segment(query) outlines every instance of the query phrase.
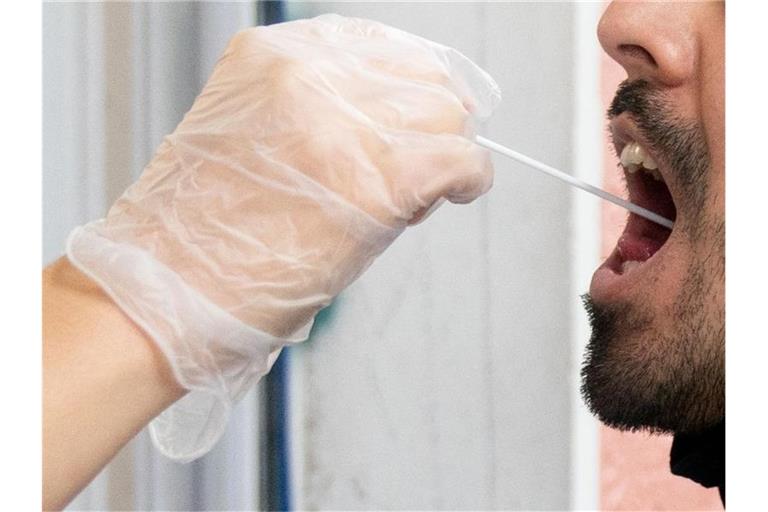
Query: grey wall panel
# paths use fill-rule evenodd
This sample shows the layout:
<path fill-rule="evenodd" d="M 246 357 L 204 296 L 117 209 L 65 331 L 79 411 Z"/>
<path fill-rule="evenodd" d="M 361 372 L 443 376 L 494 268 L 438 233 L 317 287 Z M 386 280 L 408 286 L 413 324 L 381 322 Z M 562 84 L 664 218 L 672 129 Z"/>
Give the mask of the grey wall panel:
<path fill-rule="evenodd" d="M 65 236 L 73 227 L 89 218 L 103 213 L 104 205 L 101 190 L 101 176 L 94 176 L 94 168 L 99 167 L 104 144 L 99 114 L 102 110 L 101 89 L 94 84 L 100 76 L 101 46 L 101 30 L 88 30 L 89 26 L 100 27 L 101 8 L 82 4 L 46 4 L 43 10 L 43 174 L 43 262 L 47 263 L 62 253 Z"/>
<path fill-rule="evenodd" d="M 490 358 L 494 363 L 495 423 L 501 431 L 496 437 L 497 508 L 559 509 L 568 507 L 570 449 L 570 305 L 570 200 L 570 189 L 521 165 L 496 157 L 497 181 L 489 197 L 488 252 L 490 279 Z M 556 3 L 535 4 L 486 4 L 487 34 L 487 67 L 508 92 L 504 102 L 488 126 L 490 137 L 559 168 L 568 169 L 572 155 L 571 143 L 573 87 L 572 6 Z"/>

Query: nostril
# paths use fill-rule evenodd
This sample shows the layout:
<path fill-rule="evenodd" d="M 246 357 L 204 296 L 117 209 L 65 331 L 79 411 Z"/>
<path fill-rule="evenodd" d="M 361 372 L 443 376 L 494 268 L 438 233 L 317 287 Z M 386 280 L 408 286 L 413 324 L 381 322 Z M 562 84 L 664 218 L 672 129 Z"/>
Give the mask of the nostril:
<path fill-rule="evenodd" d="M 618 47 L 619 51 L 627 56 L 643 60 L 654 67 L 658 67 L 657 63 L 653 56 L 647 50 L 641 46 L 633 44 L 620 44 Z"/>

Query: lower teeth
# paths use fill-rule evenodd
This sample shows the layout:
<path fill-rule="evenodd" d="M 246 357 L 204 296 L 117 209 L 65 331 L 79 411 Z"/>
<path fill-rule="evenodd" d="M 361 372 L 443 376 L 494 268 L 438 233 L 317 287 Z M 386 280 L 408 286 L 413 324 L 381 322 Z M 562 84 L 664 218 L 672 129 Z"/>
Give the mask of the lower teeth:
<path fill-rule="evenodd" d="M 624 261 L 622 264 L 621 271 L 622 269 L 622 274 L 625 274 L 629 272 L 642 264 L 638 261 L 633 261 L 629 260 L 631 261 Z"/>

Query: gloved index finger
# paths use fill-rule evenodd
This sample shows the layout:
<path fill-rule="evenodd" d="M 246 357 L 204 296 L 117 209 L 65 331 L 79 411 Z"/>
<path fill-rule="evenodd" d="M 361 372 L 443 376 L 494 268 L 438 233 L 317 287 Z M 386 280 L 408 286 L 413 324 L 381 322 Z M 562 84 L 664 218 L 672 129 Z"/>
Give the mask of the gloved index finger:
<path fill-rule="evenodd" d="M 447 66 L 451 76 L 451 86 L 456 89 L 454 91 L 462 101 L 469 112 L 478 119 L 486 119 L 491 116 L 493 112 L 500 102 L 502 97 L 500 88 L 492 76 L 460 52 L 452 48 L 445 47 L 443 54 L 448 62 Z"/>

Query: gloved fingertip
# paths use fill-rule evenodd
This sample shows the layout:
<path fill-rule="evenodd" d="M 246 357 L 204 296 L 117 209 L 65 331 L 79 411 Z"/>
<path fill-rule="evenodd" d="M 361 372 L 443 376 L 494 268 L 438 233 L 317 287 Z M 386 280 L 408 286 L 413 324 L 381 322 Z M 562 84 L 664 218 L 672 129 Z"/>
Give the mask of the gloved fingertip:
<path fill-rule="evenodd" d="M 470 143 L 473 147 L 471 151 L 475 153 L 472 158 L 473 163 L 470 167 L 469 171 L 455 181 L 453 185 L 445 194 L 445 198 L 449 201 L 455 204 L 464 204 L 469 203 L 488 192 L 493 185 L 494 175 L 494 171 L 489 152 L 473 143 Z"/>

